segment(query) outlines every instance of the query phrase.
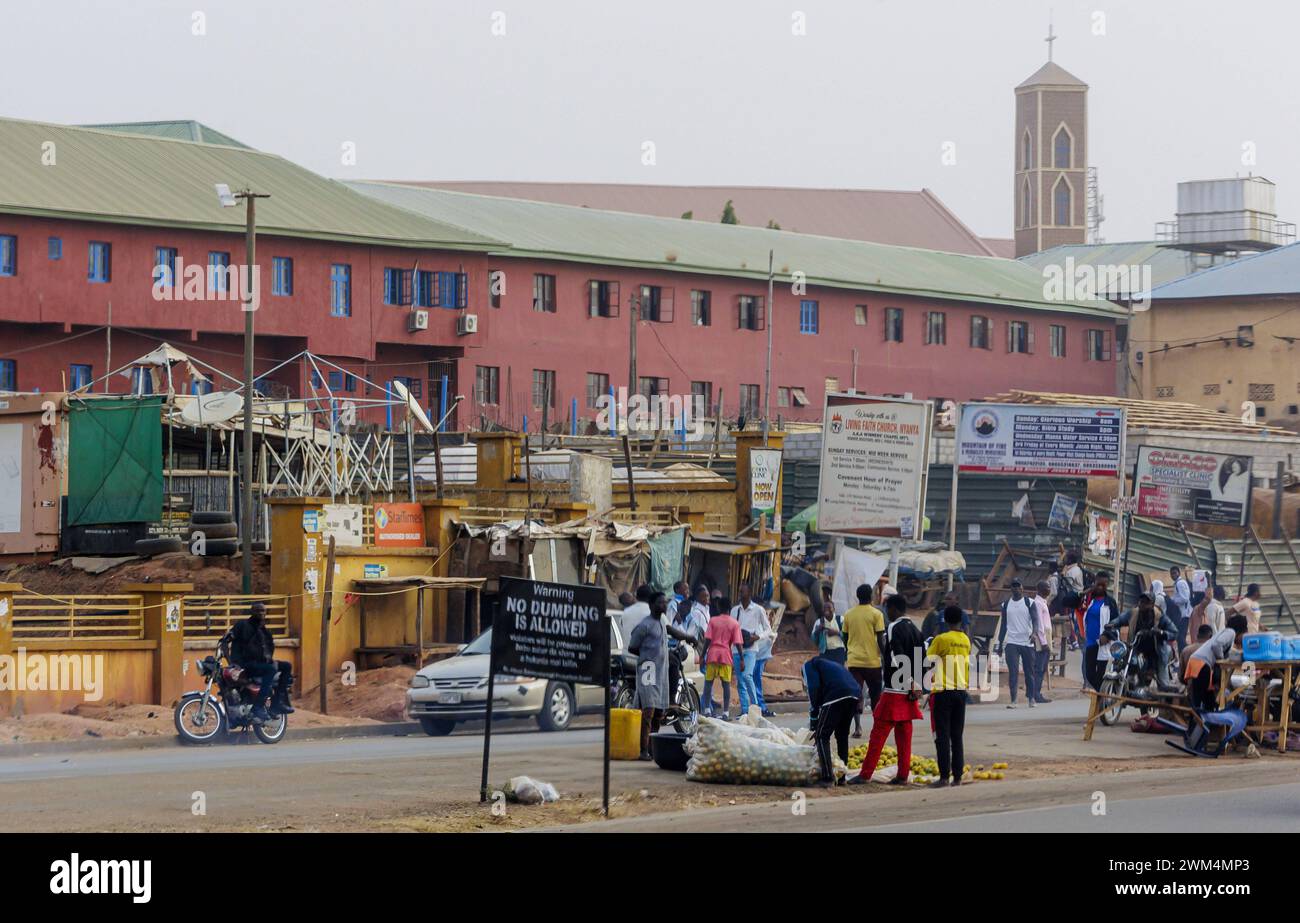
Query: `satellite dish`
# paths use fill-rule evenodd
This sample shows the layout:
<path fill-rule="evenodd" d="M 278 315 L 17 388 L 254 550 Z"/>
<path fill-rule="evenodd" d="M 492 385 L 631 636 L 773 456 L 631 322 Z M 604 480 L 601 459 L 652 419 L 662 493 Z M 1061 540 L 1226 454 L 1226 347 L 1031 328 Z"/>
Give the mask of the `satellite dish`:
<path fill-rule="evenodd" d="M 429 433 L 435 432 L 435 428 L 421 407 L 412 397 L 403 382 L 394 379 L 391 383 L 391 389 L 398 399 L 406 401 L 408 408 L 415 419 Z"/>
<path fill-rule="evenodd" d="M 184 422 L 196 425 L 220 423 L 230 420 L 243 410 L 244 402 L 241 394 L 232 392 L 214 392 L 198 396 L 185 404 L 179 415 Z"/>

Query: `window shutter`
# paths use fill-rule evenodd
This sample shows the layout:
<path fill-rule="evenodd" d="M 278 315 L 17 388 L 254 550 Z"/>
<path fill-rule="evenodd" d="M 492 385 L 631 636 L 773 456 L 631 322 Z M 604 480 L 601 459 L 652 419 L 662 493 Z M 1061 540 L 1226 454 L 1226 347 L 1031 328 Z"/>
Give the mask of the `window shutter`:
<path fill-rule="evenodd" d="M 589 316 L 594 317 L 599 316 L 600 312 L 599 299 L 599 282 L 596 280 L 589 280 Z"/>
<path fill-rule="evenodd" d="M 659 318 L 662 323 L 671 323 L 674 318 L 674 297 L 675 289 L 672 287 L 664 287 L 660 288 L 661 296 Z"/>
<path fill-rule="evenodd" d="M 459 273 L 456 275 L 457 283 L 457 308 L 468 308 L 468 279 L 466 273 Z"/>
<path fill-rule="evenodd" d="M 1103 361 L 1109 361 L 1112 359 L 1111 336 L 1109 331 L 1101 331 L 1101 357 Z"/>
<path fill-rule="evenodd" d="M 1033 355 L 1035 342 L 1032 324 L 1025 322 L 1026 340 L 1026 352 Z"/>
<path fill-rule="evenodd" d="M 400 287 L 399 305 L 410 305 L 412 302 L 412 294 L 413 272 L 410 270 L 404 270 L 399 273 Z"/>
<path fill-rule="evenodd" d="M 609 317 L 620 317 L 621 304 L 620 287 L 620 282 L 614 281 L 608 283 L 609 299 Z"/>
<path fill-rule="evenodd" d="M 1009 321 L 1006 323 L 1007 337 L 1007 347 L 1006 351 L 1009 353 L 1013 352 L 1013 323 Z"/>
<path fill-rule="evenodd" d="M 756 301 L 757 307 L 757 330 L 766 330 L 766 303 L 765 296 L 759 296 Z"/>

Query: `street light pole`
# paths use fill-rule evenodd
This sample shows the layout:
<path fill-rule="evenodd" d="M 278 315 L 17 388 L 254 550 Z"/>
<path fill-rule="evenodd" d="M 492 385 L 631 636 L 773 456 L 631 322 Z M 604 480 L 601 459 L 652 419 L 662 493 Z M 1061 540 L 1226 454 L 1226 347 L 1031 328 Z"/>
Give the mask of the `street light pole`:
<path fill-rule="evenodd" d="M 217 197 L 222 207 L 234 207 L 239 199 L 243 199 L 246 207 L 246 245 L 245 288 L 242 307 L 245 316 L 243 431 L 241 477 L 242 482 L 240 527 L 242 567 L 241 582 L 242 593 L 246 595 L 252 592 L 252 537 L 255 524 L 252 483 L 253 477 L 253 406 L 254 384 L 254 312 L 257 308 L 259 287 L 256 272 L 256 228 L 255 201 L 259 198 L 270 198 L 269 194 L 258 194 L 247 188 L 232 194 L 227 184 L 216 184 Z"/>

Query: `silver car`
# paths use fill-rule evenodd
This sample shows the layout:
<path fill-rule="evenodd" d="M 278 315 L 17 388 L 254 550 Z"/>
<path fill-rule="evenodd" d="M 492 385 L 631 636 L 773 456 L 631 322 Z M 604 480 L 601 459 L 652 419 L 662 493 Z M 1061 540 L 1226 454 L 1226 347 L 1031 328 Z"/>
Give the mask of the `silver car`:
<path fill-rule="evenodd" d="M 406 716 L 419 722 L 426 734 L 437 736 L 449 735 L 458 722 L 485 720 L 491 643 L 490 627 L 452 657 L 428 665 L 412 676 L 406 695 Z M 603 711 L 605 691 L 597 685 L 579 685 L 515 675 L 497 675 L 494 686 L 493 718 L 535 718 L 543 731 L 565 730 L 577 714 Z M 703 680 L 694 652 L 689 650 L 682 672 L 699 690 Z M 611 613 L 611 654 L 621 653 L 624 645 L 619 613 Z"/>

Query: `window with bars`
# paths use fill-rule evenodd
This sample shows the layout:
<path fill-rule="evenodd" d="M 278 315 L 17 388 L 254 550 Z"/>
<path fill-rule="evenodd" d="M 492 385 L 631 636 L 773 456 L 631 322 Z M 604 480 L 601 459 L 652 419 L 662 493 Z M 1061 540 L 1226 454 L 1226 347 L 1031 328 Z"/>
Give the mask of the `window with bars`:
<path fill-rule="evenodd" d="M 1088 329 L 1085 334 L 1086 348 L 1085 359 L 1089 361 L 1108 361 L 1112 358 L 1110 334 L 1108 330 L 1097 329 Z"/>
<path fill-rule="evenodd" d="M 758 384 L 740 384 L 739 389 L 739 415 L 747 417 L 752 417 L 761 413 L 761 390 Z"/>
<path fill-rule="evenodd" d="M 739 295 L 737 301 L 738 312 L 737 317 L 737 328 L 741 329 L 757 331 L 765 329 L 765 296 Z"/>
<path fill-rule="evenodd" d="M 481 366 L 476 366 L 475 373 L 475 403 L 482 405 L 494 405 L 499 404 L 499 387 L 500 371 L 499 367 Z"/>
<path fill-rule="evenodd" d="M 586 406 L 590 409 L 596 409 L 600 407 L 600 401 L 602 397 L 608 397 L 610 393 L 610 381 L 608 373 L 598 373 L 588 372 L 586 376 Z"/>
<path fill-rule="evenodd" d="M 707 381 L 691 381 L 691 392 L 695 405 L 695 409 L 699 410 L 706 414 L 713 413 L 712 390 L 712 383 Z"/>
<path fill-rule="evenodd" d="M 229 291 L 231 279 L 230 264 L 230 253 L 223 251 L 210 251 L 208 255 L 208 286 L 210 292 L 223 294 Z"/>
<path fill-rule="evenodd" d="M 468 306 L 468 293 L 467 274 L 462 272 L 448 271 L 441 271 L 436 273 L 436 287 L 433 292 L 434 299 L 431 306 L 453 309 L 462 309 Z M 552 281 L 552 300 L 554 297 L 554 287 Z"/>
<path fill-rule="evenodd" d="M 155 286 L 161 285 L 164 289 L 176 287 L 177 283 L 176 272 L 178 256 L 178 250 L 173 247 L 160 247 L 155 247 L 155 253 L 153 277 Z"/>
<path fill-rule="evenodd" d="M 991 322 L 988 317 L 976 315 L 971 317 L 971 327 L 970 344 L 971 348 L 991 349 Z"/>
<path fill-rule="evenodd" d="M 1257 383 L 1248 383 L 1248 399 L 1257 402 L 1271 402 L 1275 400 L 1275 388 L 1274 384 Z"/>
<path fill-rule="evenodd" d="M 331 315 L 344 317 L 351 316 L 351 264 L 332 264 L 330 273 Z"/>
<path fill-rule="evenodd" d="M 90 241 L 88 254 L 88 281 L 95 283 L 108 283 L 111 279 L 111 244 L 104 242 Z"/>
<path fill-rule="evenodd" d="M 1024 321 L 1007 321 L 1007 352 L 1028 354 L 1033 352 L 1033 336 L 1032 329 L 1029 323 Z"/>
<path fill-rule="evenodd" d="M 695 326 L 711 326 L 711 292 L 707 290 L 691 290 L 691 323 Z"/>
<path fill-rule="evenodd" d="M 644 321 L 671 323 L 673 319 L 673 289 L 660 286 L 648 285 L 642 285 L 640 289 L 639 312 L 639 318 Z"/>
<path fill-rule="evenodd" d="M 903 322 L 903 308 L 890 307 L 885 309 L 884 322 L 884 341 L 889 342 L 903 342 L 904 329 Z"/>
<path fill-rule="evenodd" d="M 534 312 L 556 313 L 556 278 L 553 274 L 534 274 L 533 308 Z M 534 402 L 535 406 L 541 406 L 540 403 Z"/>
<path fill-rule="evenodd" d="M 589 280 L 589 316 L 594 317 L 615 317 L 619 316 L 620 296 L 620 286 L 617 281 L 601 280 Z"/>
<path fill-rule="evenodd" d="M 642 397 L 649 398 L 656 396 L 666 396 L 669 392 L 669 379 L 664 377 L 648 376 L 638 377 L 638 391 Z"/>
<path fill-rule="evenodd" d="M 0 391 L 18 391 L 18 382 L 16 360 L 10 359 L 0 359 Z"/>
<path fill-rule="evenodd" d="M 384 304 L 395 306 L 406 306 L 412 304 L 412 271 L 390 267 L 384 269 Z"/>
<path fill-rule="evenodd" d="M 1175 391 L 1174 386 L 1157 386 L 1155 390 L 1155 397 L 1158 399 L 1172 399 L 1175 395 Z"/>
<path fill-rule="evenodd" d="M 1221 394 L 1221 385 L 1216 383 L 1217 384 L 1205 384 L 1202 388 L 1202 392 L 1204 396 L 1216 396 Z"/>
<path fill-rule="evenodd" d="M 925 344 L 930 345 L 946 345 L 946 313 L 937 311 L 927 311 L 926 316 L 926 327 Z"/>
<path fill-rule="evenodd" d="M 556 405 L 556 397 L 555 390 L 556 374 L 554 370 L 544 370 L 534 369 L 532 383 L 532 405 L 536 408 L 548 407 L 553 409 Z"/>
<path fill-rule="evenodd" d="M 868 305 L 855 305 L 854 310 L 854 321 L 856 326 L 866 326 L 868 319 Z"/>
<path fill-rule="evenodd" d="M 1049 329 L 1050 343 L 1050 355 L 1055 358 L 1064 358 L 1066 355 L 1066 328 L 1062 325 L 1050 325 Z"/>
<path fill-rule="evenodd" d="M 69 385 L 72 390 L 79 390 L 83 388 L 87 388 L 93 380 L 93 375 L 92 366 L 87 364 L 72 364 L 69 368 Z"/>

